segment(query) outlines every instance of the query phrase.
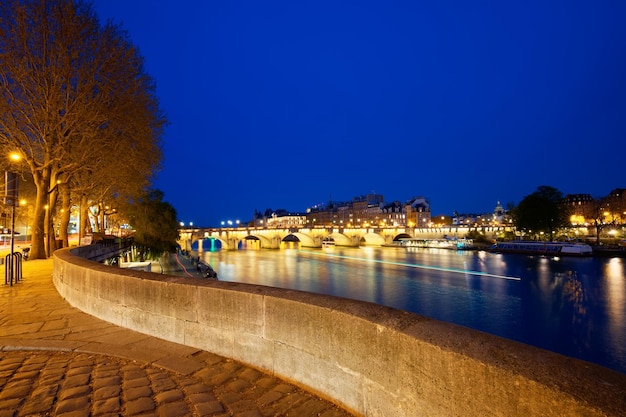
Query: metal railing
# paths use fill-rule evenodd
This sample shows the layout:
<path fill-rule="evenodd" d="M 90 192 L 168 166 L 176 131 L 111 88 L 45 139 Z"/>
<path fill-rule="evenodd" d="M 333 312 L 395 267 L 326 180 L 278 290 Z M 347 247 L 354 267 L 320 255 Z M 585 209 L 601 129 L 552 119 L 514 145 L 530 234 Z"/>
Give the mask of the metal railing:
<path fill-rule="evenodd" d="M 22 280 L 22 259 L 23 257 L 21 252 L 12 252 L 14 253 L 7 254 L 5 258 L 5 285 L 10 285 L 12 286 L 14 282 L 16 283 Z"/>

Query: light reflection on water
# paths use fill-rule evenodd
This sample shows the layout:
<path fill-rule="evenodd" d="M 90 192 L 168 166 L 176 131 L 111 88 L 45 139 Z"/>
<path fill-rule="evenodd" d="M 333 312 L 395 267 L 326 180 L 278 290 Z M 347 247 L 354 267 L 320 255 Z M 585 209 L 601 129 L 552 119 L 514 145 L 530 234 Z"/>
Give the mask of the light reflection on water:
<path fill-rule="evenodd" d="M 600 364 L 626 374 L 626 284 L 624 259 L 582 258 L 550 258 L 468 251 L 453 251 L 441 249 L 423 249 L 408 251 L 402 248 L 335 248 L 321 249 L 294 249 L 205 252 L 201 254 L 203 261 L 210 263 L 223 281 L 233 281 L 314 292 L 372 302 L 462 325 Z"/>

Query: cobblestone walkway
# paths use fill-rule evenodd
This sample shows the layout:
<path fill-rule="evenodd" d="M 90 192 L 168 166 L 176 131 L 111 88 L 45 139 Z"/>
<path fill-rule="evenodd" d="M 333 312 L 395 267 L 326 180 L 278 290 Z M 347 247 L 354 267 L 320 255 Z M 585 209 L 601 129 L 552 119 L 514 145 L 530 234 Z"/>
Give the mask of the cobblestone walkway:
<path fill-rule="evenodd" d="M 51 281 L 52 260 L 25 262 L 23 281 L 13 286 L 0 285 L 0 417 L 39 416 L 85 417 L 90 416 L 158 416 L 267 417 L 271 416 L 324 417 L 348 417 L 352 415 L 333 404 L 282 380 L 221 356 L 151 337 L 101 321 L 70 306 L 59 296 Z"/>
<path fill-rule="evenodd" d="M 314 396 L 257 371 L 213 355 L 212 365 L 191 376 L 176 374 L 148 364 L 102 355 L 47 351 L 0 351 L 0 417 L 11 416 L 181 416 L 309 416 L 342 417 L 348 414 Z"/>

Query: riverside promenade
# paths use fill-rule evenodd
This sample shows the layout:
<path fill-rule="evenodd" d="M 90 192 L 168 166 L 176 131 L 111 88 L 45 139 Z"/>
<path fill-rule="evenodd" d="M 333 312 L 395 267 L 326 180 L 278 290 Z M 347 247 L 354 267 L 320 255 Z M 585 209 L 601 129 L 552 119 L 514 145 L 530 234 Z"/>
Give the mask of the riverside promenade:
<path fill-rule="evenodd" d="M 232 360 L 204 351 L 152 337 L 102 321 L 71 306 L 58 294 L 52 282 L 53 259 L 23 262 L 23 280 L 11 286 L 0 283 L 0 417 L 11 416 L 210 416 L 214 417 L 299 416 L 343 417 L 352 415 L 333 404 L 282 380 Z"/>

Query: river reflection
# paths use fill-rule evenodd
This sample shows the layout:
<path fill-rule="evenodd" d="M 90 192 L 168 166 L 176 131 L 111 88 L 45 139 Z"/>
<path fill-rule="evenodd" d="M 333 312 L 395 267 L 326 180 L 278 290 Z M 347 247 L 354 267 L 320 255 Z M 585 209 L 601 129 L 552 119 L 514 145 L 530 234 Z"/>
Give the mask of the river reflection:
<path fill-rule="evenodd" d="M 217 270 L 220 280 L 241 282 L 320 293 L 377 303 L 465 326 L 593 362 L 626 373 L 626 284 L 624 259 L 582 258 L 551 258 L 439 249 L 417 249 L 409 252 L 404 248 L 335 248 L 326 249 L 298 249 L 204 252 L 200 256 Z"/>

